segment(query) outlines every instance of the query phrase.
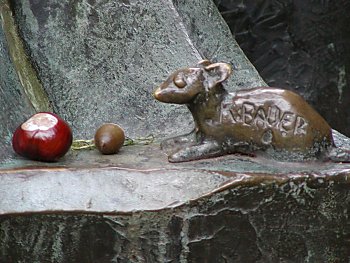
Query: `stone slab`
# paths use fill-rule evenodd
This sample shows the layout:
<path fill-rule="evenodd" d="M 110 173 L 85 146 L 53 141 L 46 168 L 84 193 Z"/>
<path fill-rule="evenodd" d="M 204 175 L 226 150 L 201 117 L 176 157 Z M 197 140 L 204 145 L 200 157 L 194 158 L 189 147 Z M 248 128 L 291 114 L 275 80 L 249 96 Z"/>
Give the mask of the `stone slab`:
<path fill-rule="evenodd" d="M 54 163 L 35 162 L 16 157 L 2 165 L 0 169 L 0 215 L 28 213 L 57 212 L 73 212 L 80 211 L 98 213 L 125 213 L 135 211 L 157 210 L 184 205 L 191 200 L 196 200 L 208 195 L 212 195 L 228 186 L 241 186 L 247 184 L 284 183 L 290 180 L 308 181 L 309 177 L 322 180 L 333 175 L 346 174 L 345 181 L 350 170 L 350 164 L 346 164 L 327 162 L 308 162 L 304 163 L 286 162 L 279 162 L 261 157 L 251 157 L 243 155 L 231 155 L 193 162 L 174 164 L 167 161 L 166 155 L 161 152 L 158 144 L 144 146 L 133 146 L 123 147 L 120 153 L 116 155 L 101 155 L 97 150 L 83 151 L 71 151 L 62 161 Z M 336 141 L 345 146 L 350 147 L 349 139 L 339 134 L 335 134 Z"/>
<path fill-rule="evenodd" d="M 124 147 L 118 155 L 102 156 L 96 151 L 71 152 L 62 162 L 50 165 L 17 159 L 7 162 L 0 171 L 0 262 L 133 262 L 199 262 L 347 262 L 350 257 L 349 248 L 350 227 L 349 218 L 350 165 L 330 163 L 285 163 L 239 155 L 234 155 L 180 164 L 170 164 L 155 145 Z"/>

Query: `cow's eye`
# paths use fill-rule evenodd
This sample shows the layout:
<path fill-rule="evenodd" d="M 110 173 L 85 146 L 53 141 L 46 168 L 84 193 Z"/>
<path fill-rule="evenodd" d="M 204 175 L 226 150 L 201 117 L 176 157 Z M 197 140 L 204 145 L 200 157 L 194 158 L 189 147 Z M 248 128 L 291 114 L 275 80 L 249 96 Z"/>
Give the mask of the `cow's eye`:
<path fill-rule="evenodd" d="M 186 82 L 185 81 L 182 74 L 177 74 L 174 78 L 174 80 L 173 80 L 175 84 L 178 88 L 184 88 L 186 86 Z"/>

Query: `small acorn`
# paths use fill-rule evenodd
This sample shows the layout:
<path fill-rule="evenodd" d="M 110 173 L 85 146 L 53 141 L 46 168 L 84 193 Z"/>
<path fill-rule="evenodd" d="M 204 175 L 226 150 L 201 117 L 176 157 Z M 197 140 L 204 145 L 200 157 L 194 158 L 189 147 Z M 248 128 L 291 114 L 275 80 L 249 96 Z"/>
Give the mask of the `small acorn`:
<path fill-rule="evenodd" d="M 114 154 L 118 152 L 119 150 L 123 145 L 125 140 L 125 136 L 124 131 L 121 127 L 116 124 L 112 123 L 106 123 L 99 127 L 96 132 L 94 138 L 95 145 L 98 150 L 103 154 Z"/>

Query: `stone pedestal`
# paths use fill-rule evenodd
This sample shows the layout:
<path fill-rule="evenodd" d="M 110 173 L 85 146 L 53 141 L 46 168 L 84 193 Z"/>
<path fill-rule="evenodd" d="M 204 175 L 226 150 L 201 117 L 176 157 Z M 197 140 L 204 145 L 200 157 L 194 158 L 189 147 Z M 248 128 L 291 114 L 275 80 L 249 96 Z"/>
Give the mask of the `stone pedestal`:
<path fill-rule="evenodd" d="M 327 163 L 282 163 L 251 157 L 235 155 L 181 164 L 169 164 L 165 157 L 158 149 L 158 144 L 148 146 L 134 146 L 124 147 L 118 156 L 101 156 L 95 151 L 71 153 L 59 163 L 50 165 L 22 160 L 18 160 L 4 165 L 0 172 L 0 262 L 204 262 L 347 262 L 350 257 L 349 246 L 350 228 L 349 217 L 350 165 Z"/>
<path fill-rule="evenodd" d="M 192 118 L 185 108 L 156 102 L 150 94 L 174 69 L 193 64 L 204 58 L 232 63 L 235 74 L 225 85 L 231 90 L 265 84 L 231 36 L 229 30 L 211 1 L 130 0 L 110 1 L 96 0 L 58 1 L 14 0 L 11 6 L 4 0 L 0 3 L 0 59 L 0 122 L 0 163 L 0 262 L 100 262 L 293 262 L 347 262 L 349 258 L 349 177 L 350 165 L 330 163 L 282 163 L 257 157 L 234 155 L 188 163 L 170 164 L 159 148 L 159 140 L 192 130 Z M 104 156 L 95 151 L 71 151 L 57 163 L 44 163 L 25 160 L 15 155 L 11 148 L 11 135 L 15 128 L 38 109 L 51 107 L 72 126 L 75 139 L 89 139 L 102 122 L 118 122 L 132 138 L 154 134 L 156 141 L 150 145 L 124 146 L 118 155 Z M 35 103 L 29 93 L 33 84 L 44 98 L 42 105 Z M 337 145 L 350 148 L 350 140 L 334 131 Z M 21 74 L 30 67 L 32 75 Z M 17 64 L 19 56 L 25 62 Z M 14 42 L 17 49 L 10 48 Z"/>

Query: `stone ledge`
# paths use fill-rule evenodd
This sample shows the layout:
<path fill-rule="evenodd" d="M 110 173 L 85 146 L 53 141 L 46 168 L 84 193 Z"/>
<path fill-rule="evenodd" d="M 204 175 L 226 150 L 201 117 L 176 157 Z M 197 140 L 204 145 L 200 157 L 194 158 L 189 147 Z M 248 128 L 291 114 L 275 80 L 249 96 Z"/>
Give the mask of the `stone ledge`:
<path fill-rule="evenodd" d="M 227 188 L 233 188 L 246 185 L 257 186 L 274 183 L 279 185 L 291 181 L 328 181 L 343 176 L 346 183 L 350 172 L 350 164 L 324 163 L 320 162 L 298 163 L 279 162 L 258 157 L 252 157 L 240 155 L 233 155 L 193 162 L 174 164 L 169 163 L 157 144 L 145 146 L 133 146 L 123 147 L 121 152 L 116 155 L 101 155 L 96 150 L 70 152 L 62 161 L 55 163 L 49 163 L 35 162 L 17 158 L 4 164 L 0 170 L 0 214 L 76 211 L 98 213 L 123 213 L 137 211 L 158 210 L 180 206 L 190 202 L 221 191 Z"/>
<path fill-rule="evenodd" d="M 61 162 L 49 165 L 18 159 L 4 164 L 0 172 L 0 262 L 183 262 L 347 262 L 350 257 L 349 246 L 350 229 L 349 218 L 350 165 L 329 163 L 282 163 L 244 156 L 233 155 L 201 161 L 170 165 L 156 144 L 147 146 L 134 146 L 124 147 L 120 154 L 112 156 L 101 156 L 95 151 L 71 153 Z"/>

